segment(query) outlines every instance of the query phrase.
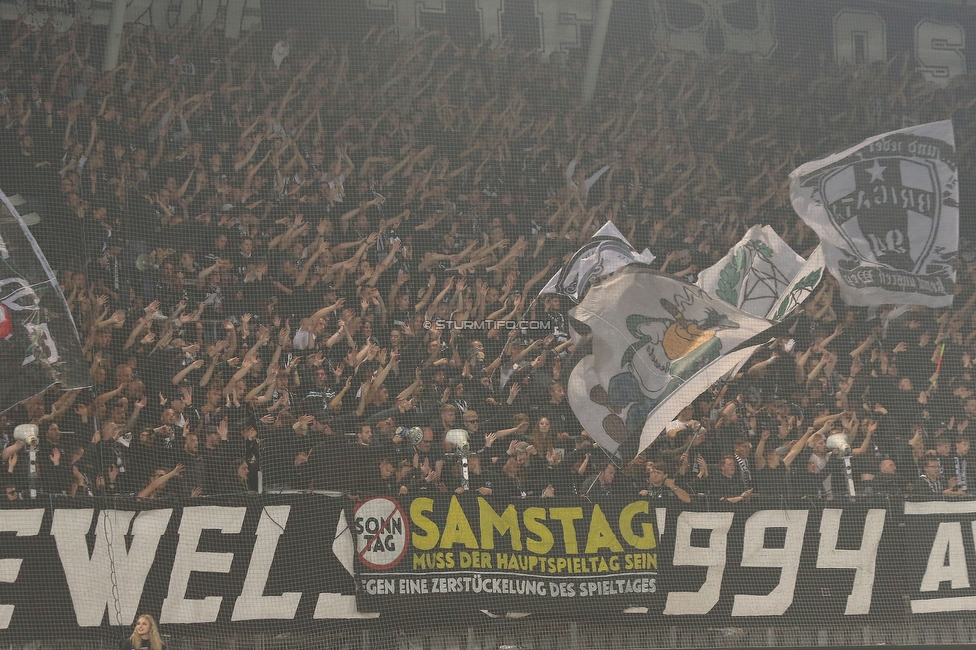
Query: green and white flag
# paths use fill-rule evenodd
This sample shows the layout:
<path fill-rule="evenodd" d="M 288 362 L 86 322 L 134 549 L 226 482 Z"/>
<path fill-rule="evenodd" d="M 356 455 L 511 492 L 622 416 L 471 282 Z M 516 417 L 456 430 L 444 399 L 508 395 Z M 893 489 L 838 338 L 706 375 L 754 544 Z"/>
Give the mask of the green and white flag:
<path fill-rule="evenodd" d="M 780 299 L 775 303 L 766 317 L 771 321 L 780 322 L 810 296 L 822 280 L 826 265 L 822 244 L 814 250 L 795 276 L 787 289 L 781 293 Z"/>
<path fill-rule="evenodd" d="M 700 273 L 696 284 L 712 296 L 756 316 L 765 317 L 780 304 L 782 298 L 806 261 L 778 236 L 771 226 L 754 225 L 750 228 L 745 235 L 719 262 Z"/>

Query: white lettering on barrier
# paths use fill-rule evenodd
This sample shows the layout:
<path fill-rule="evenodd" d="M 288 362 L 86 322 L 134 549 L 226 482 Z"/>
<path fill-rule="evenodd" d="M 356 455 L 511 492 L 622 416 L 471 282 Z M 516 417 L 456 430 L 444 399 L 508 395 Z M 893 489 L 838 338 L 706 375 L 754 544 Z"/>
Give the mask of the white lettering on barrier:
<path fill-rule="evenodd" d="M 312 619 L 340 619 L 377 618 L 380 613 L 358 612 L 355 595 L 325 592 L 318 595 Z M 356 549 L 351 529 L 346 523 L 346 517 L 345 510 L 341 510 L 337 520 L 332 549 L 335 556 L 349 575 L 355 578 L 355 563 Z"/>
<path fill-rule="evenodd" d="M 106 510 L 93 522 L 94 510 L 58 509 L 53 512 L 51 528 L 79 626 L 88 627 L 102 625 L 107 607 L 110 625 L 130 625 L 135 619 L 148 574 L 155 560 L 158 545 L 171 520 L 172 509 L 133 512 Z M 753 512 L 744 525 L 742 567 L 781 568 L 779 583 L 768 595 L 735 594 L 732 617 L 783 615 L 792 603 L 809 513 L 805 510 L 772 510 Z M 197 552 L 201 531 L 211 529 L 230 534 L 240 534 L 247 512 L 246 508 L 205 506 L 185 508 L 179 530 L 180 538 L 170 577 L 169 594 L 163 603 L 161 620 L 167 623 L 216 622 L 222 602 L 221 595 L 191 601 L 185 598 L 191 572 L 229 573 L 235 554 Z M 668 593 L 665 615 L 708 614 L 719 601 L 727 556 L 727 539 L 735 513 L 682 512 L 677 519 L 673 565 L 706 567 L 705 581 L 697 592 Z M 288 591 L 279 596 L 264 596 L 281 535 L 290 515 L 290 505 L 265 507 L 259 522 L 243 588 L 235 603 L 232 620 L 294 619 L 303 594 Z M 885 509 L 867 510 L 859 549 L 837 549 L 842 509 L 827 508 L 822 512 L 816 568 L 854 570 L 854 580 L 845 611 L 846 616 L 870 614 L 877 558 L 886 517 Z M 940 521 L 937 528 L 919 591 L 925 593 L 939 592 L 947 582 L 952 590 L 970 589 L 963 525 L 969 523 L 976 537 L 976 522 Z M 44 509 L 0 511 L 0 531 L 14 532 L 18 537 L 35 536 L 41 531 Z M 963 596 L 911 601 L 912 613 L 976 610 L 976 596 Z M 905 515 L 956 515 L 976 513 L 976 502 L 905 503 Z M 351 573 L 354 544 L 341 515 L 337 522 L 337 540 L 345 533 L 344 543 L 332 547 Z M 576 585 L 580 596 L 630 592 L 628 586 L 618 587 L 612 582 Z M 520 580 L 493 579 L 475 592 L 522 593 Z M 16 582 L 23 560 L 18 558 L 0 558 L 0 584 Z M 765 548 L 765 533 L 770 528 L 786 529 L 784 548 Z M 9 627 L 14 611 L 14 605 L 0 605 L 0 630 Z M 693 530 L 709 530 L 707 547 L 691 546 Z M 569 596 L 570 584 L 557 583 L 554 595 Z M 344 618 L 365 617 L 353 607 L 337 616 Z M 91 530 L 96 538 L 91 552 L 85 539 Z M 322 607 L 322 593 L 315 618 L 328 618 Z M 118 587 L 118 602 L 113 591 L 113 574 Z M 113 614 L 117 601 L 121 615 Z"/>
<path fill-rule="evenodd" d="M 446 14 L 446 7 L 443 0 L 367 0 L 366 4 L 367 8 L 377 10 L 392 10 L 394 23 L 396 24 L 398 40 L 402 42 L 407 42 L 413 39 L 419 28 L 422 28 L 422 18 L 424 14 L 431 13 Z"/>
<path fill-rule="evenodd" d="M 951 589 L 962 589 L 970 587 L 961 526 L 961 522 L 941 522 L 939 526 L 933 543 L 919 591 L 924 592 L 938 591 L 941 582 L 950 582 Z M 945 563 L 948 555 L 948 564 Z"/>
<path fill-rule="evenodd" d="M 792 603 L 805 534 L 808 510 L 771 510 L 754 512 L 746 523 L 743 535 L 742 567 L 777 567 L 782 569 L 779 584 L 767 595 L 736 594 L 734 598 L 732 617 L 782 615 Z M 672 565 L 708 567 L 705 580 L 698 592 L 670 592 L 663 613 L 667 615 L 707 614 L 719 601 L 726 560 L 727 536 L 735 513 L 682 512 L 678 518 Z M 842 509 L 828 509 L 823 512 L 817 569 L 855 569 L 854 582 L 844 615 L 867 614 L 870 609 L 877 555 L 886 515 L 883 509 L 871 509 L 866 515 L 860 550 L 837 549 L 837 535 Z M 783 549 L 764 548 L 766 528 L 786 528 L 786 540 Z M 707 547 L 691 547 L 691 532 L 696 529 L 711 530 Z M 938 561 L 945 556 L 944 550 Z"/>
<path fill-rule="evenodd" d="M 801 557 L 808 514 L 808 510 L 764 510 L 755 512 L 747 521 L 745 526 L 741 567 L 781 568 L 780 579 L 776 587 L 766 595 L 735 595 L 732 616 L 778 616 L 786 612 L 793 602 L 795 585 Z M 786 538 L 783 548 L 768 548 L 764 546 L 765 533 L 768 528 L 786 528 Z"/>
<path fill-rule="evenodd" d="M 852 591 L 847 600 L 845 615 L 864 615 L 870 612 L 874 583 L 877 553 L 884 527 L 886 513 L 885 509 L 870 509 L 866 516 L 859 550 L 836 549 L 841 516 L 843 511 L 839 509 L 824 509 L 822 516 L 820 530 L 820 540 L 817 563 L 817 568 L 826 569 L 855 569 Z"/>
<path fill-rule="evenodd" d="M 171 572 L 168 595 L 163 601 L 160 619 L 160 624 L 183 623 L 209 623 L 217 620 L 222 600 L 222 596 L 207 596 L 201 600 L 185 598 L 191 573 L 229 573 L 234 557 L 233 553 L 202 552 L 197 550 L 202 530 L 217 530 L 226 534 L 239 534 L 247 512 L 247 507 L 198 506 L 184 508 L 179 531 L 180 538 Z"/>
<path fill-rule="evenodd" d="M 0 512 L 0 532 L 14 532 L 17 537 L 35 536 L 39 534 L 44 514 L 44 509 L 32 509 L 28 510 L 9 510 Z M 0 583 L 14 583 L 17 579 L 23 560 L 22 558 L 5 558 L 0 560 Z M 9 626 L 15 607 L 12 605 L 0 604 L 0 629 L 5 629 Z"/>
<path fill-rule="evenodd" d="M 110 625 L 131 625 L 136 615 L 146 578 L 154 561 L 159 541 L 166 529 L 172 513 L 172 508 L 140 512 L 133 521 L 134 511 L 105 510 L 100 512 L 96 526 L 94 547 L 90 557 L 86 537 L 91 525 L 94 511 L 90 509 L 56 509 L 54 514 L 51 527 L 79 626 L 92 627 L 101 625 L 106 610 L 110 611 L 109 619 Z M 116 614 L 116 597 L 113 593 L 112 575 L 115 576 L 118 592 L 118 614 Z M 131 524 L 132 542 L 128 547 L 125 539 Z"/>
<path fill-rule="evenodd" d="M 475 0 L 475 9 L 479 15 L 479 20 L 481 27 L 481 38 L 483 43 L 494 44 L 499 44 L 502 40 L 502 16 L 504 12 L 504 3 L 500 0 Z"/>
<path fill-rule="evenodd" d="M 670 615 L 707 614 L 719 600 L 721 587 L 726 561 L 727 536 L 735 514 L 731 512 L 714 513 L 698 512 L 682 512 L 677 520 L 674 552 L 672 562 L 673 566 L 701 566 L 708 567 L 705 580 L 698 592 L 669 592 L 663 614 Z M 709 545 L 703 548 L 691 546 L 691 534 L 694 529 L 710 529 Z"/>
<path fill-rule="evenodd" d="M 233 621 L 268 619 L 281 619 L 290 620 L 294 618 L 302 596 L 302 592 L 288 592 L 278 596 L 265 596 L 264 592 L 280 537 L 284 532 L 290 512 L 290 505 L 267 506 L 263 509 L 256 533 L 256 540 L 249 564 L 241 595 L 237 598 L 232 616 Z"/>
<path fill-rule="evenodd" d="M 565 52 L 582 44 L 582 24 L 591 24 L 594 19 L 595 7 L 593 0 L 534 0 L 535 13 L 539 20 L 543 60 L 547 60 L 553 52 Z"/>
<path fill-rule="evenodd" d="M 657 49 L 666 52 L 693 52 L 703 57 L 713 58 L 732 53 L 759 58 L 768 58 L 776 48 L 777 42 L 773 27 L 774 22 L 773 3 L 769 0 L 755 0 L 750 3 L 750 20 L 745 20 L 731 12 L 726 11 L 727 2 L 712 0 L 693 0 L 687 5 L 695 5 L 695 12 L 682 11 L 684 3 L 672 3 L 665 0 L 652 0 L 648 5 L 653 18 L 651 39 Z"/>

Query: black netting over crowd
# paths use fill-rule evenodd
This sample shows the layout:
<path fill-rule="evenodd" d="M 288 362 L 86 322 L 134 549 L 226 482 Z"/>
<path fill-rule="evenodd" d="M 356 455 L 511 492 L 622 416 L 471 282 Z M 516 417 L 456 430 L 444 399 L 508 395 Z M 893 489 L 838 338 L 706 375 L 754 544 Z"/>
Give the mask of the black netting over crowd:
<path fill-rule="evenodd" d="M 974 554 L 966 462 L 976 415 L 972 362 L 976 349 L 972 193 L 975 89 L 967 49 L 952 38 L 976 27 L 974 16 L 936 2 L 861 8 L 857 2 L 615 2 L 592 100 L 581 99 L 597 7 L 498 2 L 495 21 L 479 3 L 446 2 L 443 12 L 402 1 L 382 10 L 348 2 L 330 25 L 324 9 L 286 2 L 229 39 L 224 12 L 210 24 L 176 13 L 171 27 L 150 16 L 128 16 L 115 64 L 102 73 L 108 28 L 68 1 L 74 20 L 42 27 L 35 11 L 0 26 L 0 189 L 19 206 L 56 279 L 78 332 L 86 389 L 65 391 L 57 384 L 0 414 L 2 529 L 7 559 L 42 548 L 0 584 L 0 633 L 33 639 L 45 614 L 69 628 L 104 628 L 127 637 L 138 615 L 148 612 L 165 626 L 298 619 L 310 630 L 322 619 L 377 610 L 386 621 L 414 608 L 541 612 L 559 616 L 638 606 L 646 616 L 783 617 L 797 625 L 817 615 L 912 617 L 974 608 L 966 564 Z M 757 225 L 769 225 L 798 257 L 810 258 L 820 241 L 791 205 L 789 173 L 799 166 L 890 130 L 952 119 L 962 235 L 952 307 L 849 307 L 829 273 L 735 373 L 702 387 L 647 449 L 634 438 L 615 455 L 586 431 L 570 403 L 572 371 L 597 346 L 572 297 L 539 291 L 604 224 L 612 222 L 659 276 L 693 283 Z M 622 424 L 605 432 L 622 442 L 637 406 L 591 391 L 586 397 Z M 4 395 L 19 394 L 22 350 L 6 349 L 0 339 Z M 15 425 L 37 424 L 36 474 Z M 17 286 L 0 279 L 5 316 L 16 317 Z M 829 436 L 847 435 L 850 469 Z M 31 601 L 33 588 L 51 595 L 46 608 Z M 670 307 L 686 332 L 701 326 Z M 944 27 L 939 48 L 922 41 Z"/>

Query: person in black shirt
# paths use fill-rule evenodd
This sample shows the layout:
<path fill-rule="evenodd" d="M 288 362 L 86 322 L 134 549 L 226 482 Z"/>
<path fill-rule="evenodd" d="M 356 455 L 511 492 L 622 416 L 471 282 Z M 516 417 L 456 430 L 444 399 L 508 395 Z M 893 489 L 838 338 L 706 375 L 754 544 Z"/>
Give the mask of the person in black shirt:
<path fill-rule="evenodd" d="M 494 478 L 491 473 L 486 471 L 482 466 L 481 457 L 477 454 L 472 454 L 467 457 L 468 461 L 468 490 L 466 491 L 462 483 L 462 473 L 460 463 L 457 464 L 452 472 L 457 486 L 454 491 L 457 494 L 471 494 L 477 496 L 489 496 L 493 495 Z"/>
<path fill-rule="evenodd" d="M 72 478 L 71 460 L 66 448 L 62 443 L 61 434 L 58 424 L 51 422 L 40 443 L 40 449 L 38 455 L 38 467 L 41 487 L 47 494 L 61 494 L 67 492 Z"/>
<path fill-rule="evenodd" d="M 691 503 L 692 499 L 689 493 L 676 484 L 674 479 L 670 477 L 666 464 L 659 461 L 648 461 L 646 464 L 647 480 L 644 486 L 637 492 L 638 496 L 661 502 L 665 504 L 675 505 L 679 502 L 684 503 Z"/>
<path fill-rule="evenodd" d="M 503 463 L 493 489 L 493 494 L 504 499 L 526 499 L 534 494 L 534 490 L 530 487 L 528 466 L 523 464 L 514 456 L 509 456 L 503 461 L 498 462 Z"/>
<path fill-rule="evenodd" d="M 305 475 L 312 489 L 319 489 L 340 490 L 348 488 L 347 477 L 350 469 L 345 466 L 346 451 L 348 443 L 341 437 L 335 434 L 331 426 L 319 425 L 321 431 L 316 443 L 310 452 Z"/>
<path fill-rule="evenodd" d="M 922 472 L 912 486 L 912 495 L 917 498 L 933 498 L 941 496 L 955 498 L 963 497 L 967 495 L 958 486 L 958 479 L 953 477 L 946 480 L 940 475 L 941 470 L 938 458 L 928 456 L 923 462 Z"/>
<path fill-rule="evenodd" d="M 249 421 L 244 426 L 242 433 L 243 440 L 240 449 L 240 465 L 238 469 L 238 475 L 243 481 L 248 491 L 256 492 L 258 488 L 258 476 L 260 469 L 260 442 L 256 425 L 253 421 Z"/>
<path fill-rule="evenodd" d="M 789 463 L 784 462 L 775 443 L 769 443 L 771 433 L 768 429 L 761 432 L 761 439 L 755 450 L 755 464 L 756 470 L 753 475 L 753 485 L 759 495 L 765 497 L 783 495 L 787 493 L 789 466 L 800 450 L 800 445 L 795 445 L 791 452 Z"/>
<path fill-rule="evenodd" d="M 204 457 L 200 452 L 199 438 L 195 433 L 187 432 L 183 439 L 184 443 L 181 458 L 181 463 L 186 469 L 182 477 L 182 493 L 194 497 L 204 494 L 208 485 L 206 473 L 207 465 Z"/>
<path fill-rule="evenodd" d="M 968 453 L 970 446 L 968 439 L 962 437 L 958 437 L 955 442 L 955 453 L 949 462 L 949 466 L 951 471 L 951 475 L 958 479 L 958 485 L 959 489 L 968 494 Z"/>
<path fill-rule="evenodd" d="M 589 480 L 588 480 L 583 489 L 583 496 L 587 497 L 591 500 L 600 502 L 612 499 L 617 493 L 614 486 L 614 480 L 616 476 L 617 468 L 613 463 L 607 463 L 604 469 Z"/>
<path fill-rule="evenodd" d="M 873 496 L 900 497 L 904 495 L 906 488 L 906 482 L 898 472 L 894 460 L 884 457 L 878 464 L 878 470 L 874 472 L 862 472 L 859 477 L 862 492 L 864 496 L 873 497 Z"/>
<path fill-rule="evenodd" d="M 743 485 L 743 489 L 754 488 L 752 469 L 751 471 L 749 456 L 752 448 L 752 444 L 746 437 L 736 437 L 733 442 L 733 456 L 737 466 L 736 474 Z"/>
<path fill-rule="evenodd" d="M 398 481 L 397 470 L 389 458 L 383 457 L 378 461 L 376 465 L 365 468 L 363 483 L 357 493 L 361 497 L 380 495 L 395 496 L 399 494 L 401 486 Z"/>
<path fill-rule="evenodd" d="M 383 451 L 378 444 L 374 445 L 372 427 L 368 424 L 362 424 L 357 431 L 356 440 L 348 443 L 343 451 L 346 465 L 344 488 L 348 490 L 353 494 L 359 494 L 358 490 L 368 490 L 374 481 L 374 475 Z"/>
<path fill-rule="evenodd" d="M 577 496 L 579 480 L 579 474 L 573 470 L 570 462 L 565 461 L 565 451 L 561 448 L 547 450 L 546 455 L 547 465 L 541 465 L 533 477 L 536 484 L 536 492 L 543 498 L 564 498 Z"/>
<path fill-rule="evenodd" d="M 113 466 L 119 470 L 118 484 L 121 492 L 131 493 L 137 490 L 139 477 L 133 475 L 131 463 L 132 453 L 130 449 L 132 442 L 130 433 L 123 434 L 120 428 L 114 422 L 108 421 L 103 424 L 100 433 L 100 440 L 94 447 L 94 458 L 100 474 L 106 474 L 109 466 Z"/>
<path fill-rule="evenodd" d="M 409 475 L 412 479 L 408 486 L 409 493 L 429 492 L 438 491 L 441 484 L 440 473 L 434 469 L 429 460 L 429 458 L 425 456 L 418 467 L 412 469 Z"/>
<path fill-rule="evenodd" d="M 678 460 L 678 468 L 675 479 L 679 486 L 690 494 L 701 495 L 707 491 L 708 481 L 708 464 L 704 457 L 696 452 L 694 456 L 690 455 L 697 450 L 691 449 L 682 454 Z"/>
<path fill-rule="evenodd" d="M 315 446 L 319 441 L 319 437 L 311 427 L 315 417 L 307 413 L 296 419 L 287 413 L 281 413 L 277 419 L 276 426 L 269 431 L 269 436 L 273 436 L 274 442 L 265 446 L 264 470 L 265 482 L 272 487 L 298 489 L 306 489 L 312 480 L 309 463 Z"/>
<path fill-rule="evenodd" d="M 567 441 L 566 444 L 573 444 L 582 431 L 577 419 L 573 413 L 571 407 L 566 399 L 565 387 L 559 380 L 553 380 L 548 387 L 548 400 L 537 409 L 540 416 L 545 416 L 550 420 L 553 431 L 558 441 Z"/>
<path fill-rule="evenodd" d="M 753 492 L 753 488 L 743 489 L 743 484 L 737 474 L 737 465 L 733 455 L 725 455 L 719 463 L 719 473 L 711 476 L 709 484 L 709 492 L 711 496 L 717 497 L 719 501 L 724 501 L 732 503 L 737 503 L 748 499 Z"/>
<path fill-rule="evenodd" d="M 413 467 L 410 460 L 400 460 L 395 467 L 395 490 L 392 494 L 403 496 L 409 494 L 411 484 L 416 480 L 416 477 L 420 471 Z"/>

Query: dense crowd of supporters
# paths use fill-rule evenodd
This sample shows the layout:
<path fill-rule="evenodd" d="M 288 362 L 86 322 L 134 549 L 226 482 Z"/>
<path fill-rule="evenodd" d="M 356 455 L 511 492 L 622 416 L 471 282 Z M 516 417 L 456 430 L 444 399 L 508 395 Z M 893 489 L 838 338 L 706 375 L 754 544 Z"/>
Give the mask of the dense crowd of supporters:
<path fill-rule="evenodd" d="M 976 427 L 973 260 L 965 247 L 953 309 L 915 309 L 889 323 L 843 305 L 829 277 L 792 322 L 790 333 L 762 349 L 740 375 L 696 399 L 644 454 L 617 468 L 581 428 L 566 400 L 567 380 L 578 353 L 569 337 L 569 299 L 537 293 L 551 275 L 602 223 L 612 220 L 639 250 L 648 246 L 660 271 L 689 280 L 722 257 L 752 224 L 768 223 L 804 256 L 818 243 L 790 208 L 786 176 L 796 165 L 889 128 L 905 114 L 920 122 L 957 116 L 976 102 L 971 74 L 940 90 L 897 61 L 869 71 L 823 67 L 813 83 L 794 67 L 726 57 L 716 63 L 622 50 L 606 54 L 599 99 L 580 105 L 581 65 L 577 58 L 457 44 L 442 32 L 429 32 L 404 45 L 382 28 L 343 42 L 270 42 L 257 30 L 234 42 L 192 22 L 167 34 L 127 25 L 118 68 L 99 74 L 94 31 L 83 23 L 62 34 L 21 21 L 4 23 L 0 40 L 0 189 L 28 197 L 44 217 L 33 231 L 55 270 L 82 337 L 93 381 L 91 391 L 50 391 L 0 416 L 1 483 L 12 500 L 28 488 L 27 455 L 12 426 L 30 421 L 40 426 L 39 485 L 43 493 L 77 496 L 199 497 L 261 489 L 336 490 L 352 496 L 464 491 L 458 454 L 444 434 L 463 427 L 470 437 L 468 493 L 503 499 L 649 498 L 677 502 L 792 497 L 832 498 L 847 491 L 844 467 L 825 439 L 846 432 L 854 447 L 853 475 L 861 495 L 966 496 L 970 422 Z M 972 127 L 957 122 L 961 175 L 972 174 Z M 410 426 L 424 431 L 417 445 L 405 439 Z"/>

